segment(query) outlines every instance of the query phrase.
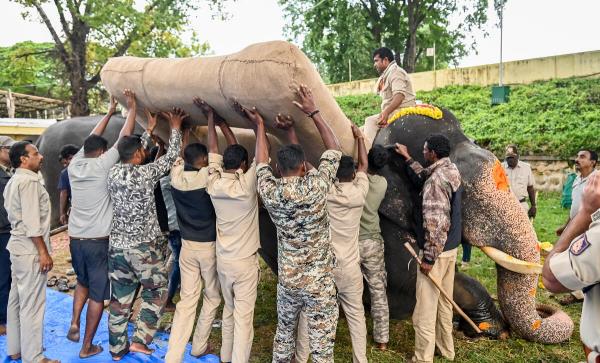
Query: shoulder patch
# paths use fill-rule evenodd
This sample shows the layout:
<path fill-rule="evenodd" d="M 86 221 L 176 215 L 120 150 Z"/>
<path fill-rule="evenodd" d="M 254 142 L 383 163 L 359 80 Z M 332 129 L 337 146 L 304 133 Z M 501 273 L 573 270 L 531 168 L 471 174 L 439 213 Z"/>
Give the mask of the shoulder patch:
<path fill-rule="evenodd" d="M 576 256 L 580 255 L 591 245 L 587 239 L 587 237 L 585 233 L 579 237 L 571 244 L 570 249 L 570 253 Z"/>
<path fill-rule="evenodd" d="M 596 221 L 600 220 L 600 209 L 596 210 L 591 216 L 592 222 L 596 222 Z"/>

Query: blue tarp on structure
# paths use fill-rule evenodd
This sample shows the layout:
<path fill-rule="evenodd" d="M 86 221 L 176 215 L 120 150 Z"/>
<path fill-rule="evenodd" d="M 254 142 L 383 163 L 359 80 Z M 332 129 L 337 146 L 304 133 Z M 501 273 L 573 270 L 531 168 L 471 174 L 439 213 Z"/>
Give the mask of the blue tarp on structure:
<path fill-rule="evenodd" d="M 108 315 L 104 313 L 94 340 L 94 344 L 100 344 L 104 349 L 103 353 L 82 360 L 78 356 L 82 343 L 73 343 L 66 338 L 70 323 L 73 300 L 72 296 L 47 288 L 46 310 L 44 326 L 44 339 L 45 355 L 50 358 L 59 360 L 63 363 L 101 363 L 112 362 L 108 346 Z M 129 353 L 120 362 L 127 363 L 150 362 L 163 362 L 166 354 L 169 334 L 164 333 L 158 333 L 150 347 L 156 350 L 150 357 L 139 353 Z M 219 358 L 214 355 L 208 355 L 201 358 L 195 358 L 189 355 L 191 347 L 188 343 L 183 362 L 219 363 Z M 6 348 L 6 336 L 0 336 L 0 362 L 16 362 L 7 357 Z M 85 328 L 85 320 L 86 308 L 83 309 L 81 320 L 81 341 Z M 129 335 L 131 336 L 133 328 L 129 323 Z"/>

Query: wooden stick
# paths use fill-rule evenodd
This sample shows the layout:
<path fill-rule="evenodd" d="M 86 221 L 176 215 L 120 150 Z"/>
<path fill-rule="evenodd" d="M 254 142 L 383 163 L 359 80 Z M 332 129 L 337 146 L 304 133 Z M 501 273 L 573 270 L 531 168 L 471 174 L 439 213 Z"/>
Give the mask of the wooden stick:
<path fill-rule="evenodd" d="M 451 303 L 454 308 L 459 314 L 462 317 L 468 322 L 477 333 L 483 333 L 479 328 L 464 312 L 453 300 L 446 292 L 441 286 L 439 282 L 433 278 L 430 274 L 425 275 L 430 279 L 444 297 Z M 415 251 L 407 241 L 404 245 L 405 247 L 420 266 L 422 262 Z"/>

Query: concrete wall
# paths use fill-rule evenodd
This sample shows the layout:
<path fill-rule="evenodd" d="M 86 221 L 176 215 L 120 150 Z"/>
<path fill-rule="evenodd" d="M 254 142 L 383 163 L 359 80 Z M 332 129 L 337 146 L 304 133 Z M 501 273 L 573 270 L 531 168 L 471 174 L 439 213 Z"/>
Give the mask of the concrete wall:
<path fill-rule="evenodd" d="M 540 80 L 562 78 L 592 76 L 600 76 L 600 51 L 594 51 L 516 61 L 504 63 L 504 84 L 525 84 Z M 450 85 L 487 85 L 498 84 L 499 64 L 491 64 L 479 66 L 424 72 L 419 72 L 410 74 L 415 91 L 426 91 Z M 370 93 L 374 92 L 377 78 L 364 80 L 327 85 L 334 96 L 338 96 Z"/>

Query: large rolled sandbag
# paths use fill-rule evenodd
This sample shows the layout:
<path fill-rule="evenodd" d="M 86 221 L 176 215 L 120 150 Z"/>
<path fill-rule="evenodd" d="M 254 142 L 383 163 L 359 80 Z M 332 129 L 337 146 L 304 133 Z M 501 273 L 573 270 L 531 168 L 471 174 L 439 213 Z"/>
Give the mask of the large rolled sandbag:
<path fill-rule="evenodd" d="M 320 76 L 311 62 L 296 46 L 284 41 L 272 41 L 249 46 L 239 52 L 227 56 L 168 59 L 159 59 L 128 57 L 111 58 L 102 69 L 101 74 L 104 87 L 124 105 L 123 89 L 130 88 L 135 92 L 138 100 L 138 121 L 145 125 L 144 108 L 152 110 L 168 110 L 176 105 L 190 114 L 194 125 L 206 125 L 206 119 L 192 101 L 196 95 L 208 103 L 234 127 L 249 129 L 248 122 L 233 109 L 232 103 L 236 100 L 246 107 L 256 107 L 266 120 L 267 131 L 286 144 L 284 132 L 273 127 L 274 119 L 278 113 L 290 115 L 296 120 L 296 131 L 310 161 L 316 162 L 323 151 L 324 147 L 314 123 L 291 103 L 298 98 L 294 92 L 300 84 L 305 84 L 312 89 L 318 108 L 339 139 L 343 152 L 347 154 L 354 154 L 354 142 L 349 121 L 325 86 Z M 168 127 L 163 121 L 157 128 L 157 136 L 166 138 Z M 202 137 L 195 132 L 197 140 Z"/>

